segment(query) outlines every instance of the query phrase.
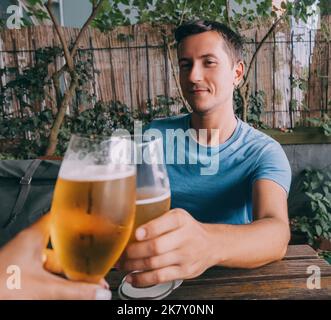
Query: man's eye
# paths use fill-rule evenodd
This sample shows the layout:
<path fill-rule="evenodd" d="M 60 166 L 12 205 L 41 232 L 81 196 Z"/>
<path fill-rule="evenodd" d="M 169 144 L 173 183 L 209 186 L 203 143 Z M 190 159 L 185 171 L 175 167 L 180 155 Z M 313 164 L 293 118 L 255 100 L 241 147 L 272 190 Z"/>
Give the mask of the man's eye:
<path fill-rule="evenodd" d="M 207 61 L 206 62 L 207 65 L 212 65 L 216 64 L 216 62 L 211 60 L 209 60 Z"/>
<path fill-rule="evenodd" d="M 184 69 L 188 69 L 190 66 L 190 64 L 182 64 L 181 63 L 180 68 Z"/>

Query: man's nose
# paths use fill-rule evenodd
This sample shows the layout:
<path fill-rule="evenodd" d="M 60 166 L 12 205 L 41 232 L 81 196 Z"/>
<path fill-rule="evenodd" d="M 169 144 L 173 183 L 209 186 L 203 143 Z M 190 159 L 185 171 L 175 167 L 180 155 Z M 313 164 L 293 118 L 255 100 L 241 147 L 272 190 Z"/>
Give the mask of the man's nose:
<path fill-rule="evenodd" d="M 188 78 L 190 82 L 195 83 L 199 82 L 203 80 L 203 73 L 201 67 L 198 65 L 193 65 L 189 73 Z"/>

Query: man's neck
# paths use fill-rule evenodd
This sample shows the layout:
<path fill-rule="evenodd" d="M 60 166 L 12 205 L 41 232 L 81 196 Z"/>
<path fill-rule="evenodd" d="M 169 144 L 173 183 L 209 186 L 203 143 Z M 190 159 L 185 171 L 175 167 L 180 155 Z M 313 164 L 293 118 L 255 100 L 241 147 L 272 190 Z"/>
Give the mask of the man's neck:
<path fill-rule="evenodd" d="M 222 112 L 213 112 L 213 111 L 204 114 L 200 114 L 193 112 L 191 118 L 191 127 L 197 131 L 198 143 L 206 145 L 215 145 L 222 144 L 228 140 L 231 137 L 235 130 L 237 125 L 237 120 L 235 116 L 232 108 L 230 109 L 223 109 Z M 207 138 L 202 135 L 199 135 L 199 129 L 207 129 Z"/>

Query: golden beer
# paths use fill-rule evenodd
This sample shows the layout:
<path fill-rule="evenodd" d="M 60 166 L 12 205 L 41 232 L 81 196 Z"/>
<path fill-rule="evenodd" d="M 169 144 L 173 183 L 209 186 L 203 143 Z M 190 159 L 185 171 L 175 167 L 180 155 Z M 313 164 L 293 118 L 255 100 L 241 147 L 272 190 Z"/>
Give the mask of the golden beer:
<path fill-rule="evenodd" d="M 130 241 L 135 241 L 135 230 L 140 226 L 160 216 L 169 211 L 170 207 L 170 194 L 169 190 L 163 189 L 158 189 L 146 187 L 137 189 L 136 212 L 136 216 L 133 231 L 131 236 Z"/>
<path fill-rule="evenodd" d="M 72 174 L 64 175 L 60 174 L 55 189 L 52 207 L 51 242 L 67 277 L 72 280 L 97 282 L 105 276 L 121 255 L 130 237 L 134 223 L 135 213 L 134 201 L 128 201 L 128 199 L 135 199 L 136 185 L 134 171 L 124 173 L 104 174 L 100 175 L 100 167 L 97 175 L 85 174 L 80 178 L 72 177 Z"/>

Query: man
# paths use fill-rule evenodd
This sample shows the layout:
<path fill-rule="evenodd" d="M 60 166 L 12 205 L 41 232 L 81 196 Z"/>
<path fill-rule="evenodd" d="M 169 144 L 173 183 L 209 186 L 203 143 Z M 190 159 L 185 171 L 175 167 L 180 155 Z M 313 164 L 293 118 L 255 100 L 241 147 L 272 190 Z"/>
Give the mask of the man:
<path fill-rule="evenodd" d="M 180 70 L 180 81 L 183 94 L 193 110 L 192 114 L 153 121 L 150 128 L 161 130 L 167 144 L 166 131 L 170 129 L 194 129 L 197 133 L 196 138 L 200 148 L 206 148 L 211 157 L 217 157 L 219 165 L 218 170 L 210 175 L 202 175 L 200 169 L 205 165 L 200 162 L 196 164 L 166 164 L 170 181 L 172 210 L 136 230 L 136 242 L 130 245 L 121 259 L 121 266 L 125 271 L 145 270 L 129 276 L 127 280 L 135 286 L 148 286 L 177 279 L 186 279 L 198 276 L 208 268 L 216 265 L 245 268 L 254 268 L 283 258 L 290 236 L 287 211 L 287 200 L 291 179 L 291 172 L 288 161 L 281 147 L 277 142 L 243 122 L 235 116 L 233 109 L 233 91 L 243 78 L 244 66 L 242 59 L 242 39 L 222 23 L 199 21 L 180 26 L 175 33 L 178 46 L 178 58 Z M 206 135 L 199 134 L 200 129 L 208 130 Z M 186 158 L 190 151 L 185 149 Z M 218 143 L 215 143 L 215 132 Z"/>

